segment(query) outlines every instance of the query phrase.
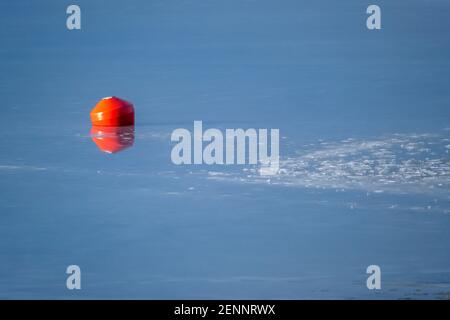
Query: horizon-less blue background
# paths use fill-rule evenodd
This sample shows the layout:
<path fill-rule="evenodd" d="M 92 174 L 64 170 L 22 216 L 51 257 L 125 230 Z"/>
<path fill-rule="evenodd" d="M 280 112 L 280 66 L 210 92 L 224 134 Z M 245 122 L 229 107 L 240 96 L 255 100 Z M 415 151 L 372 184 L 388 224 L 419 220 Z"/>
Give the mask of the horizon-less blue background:
<path fill-rule="evenodd" d="M 0 116 L 0 298 L 343 298 L 413 298 L 448 299 L 450 290 L 450 110 L 450 1 L 343 1 L 262 1 L 135 1 L 129 4 L 116 1 L 76 1 L 82 12 L 82 30 L 66 30 L 68 1 L 21 1 L 0 3 Z M 179 126 L 192 130 L 193 120 L 202 120 L 205 128 L 280 128 L 281 173 L 270 179 L 260 178 L 257 168 L 246 166 L 174 166 L 170 160 L 170 133 Z M 136 111 L 135 146 L 116 154 L 101 153 L 91 139 L 89 112 L 100 98 L 113 95 L 133 101 Z M 365 268 L 374 263 L 382 268 L 382 291 L 367 291 Z M 82 291 L 68 291 L 65 286 L 67 265 L 78 264 L 82 271 Z M 370 31 L 366 28 L 366 7 L 377 3 L 382 9 L 382 30 Z"/>

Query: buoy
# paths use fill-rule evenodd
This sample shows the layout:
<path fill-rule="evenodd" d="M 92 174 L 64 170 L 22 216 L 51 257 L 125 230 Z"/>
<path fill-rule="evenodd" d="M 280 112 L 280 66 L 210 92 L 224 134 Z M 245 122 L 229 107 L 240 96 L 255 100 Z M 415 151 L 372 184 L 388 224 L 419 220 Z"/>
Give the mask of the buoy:
<path fill-rule="evenodd" d="M 107 97 L 100 100 L 92 110 L 90 114 L 91 119 L 93 126 L 130 126 L 134 125 L 134 109 L 133 104 L 120 98 L 114 97 Z"/>
<path fill-rule="evenodd" d="M 108 153 L 116 153 L 121 151 L 132 146 L 134 142 L 134 126 L 113 127 L 103 126 L 93 126 L 91 130 L 91 137 L 93 141 L 101 151 Z"/>

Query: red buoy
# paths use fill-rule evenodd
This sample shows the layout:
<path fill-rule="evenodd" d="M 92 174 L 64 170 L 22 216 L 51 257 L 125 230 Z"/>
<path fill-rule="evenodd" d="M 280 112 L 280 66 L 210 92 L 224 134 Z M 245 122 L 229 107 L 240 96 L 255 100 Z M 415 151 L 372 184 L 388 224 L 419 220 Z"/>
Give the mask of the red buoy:
<path fill-rule="evenodd" d="M 116 153 L 121 151 L 132 146 L 134 142 L 134 126 L 116 127 L 97 126 L 93 126 L 90 133 L 93 141 L 98 147 L 102 151 L 108 153 Z"/>
<path fill-rule="evenodd" d="M 100 100 L 92 110 L 90 114 L 91 119 L 93 126 L 130 126 L 134 125 L 134 109 L 133 104 L 120 98 L 114 97 L 107 97 Z"/>

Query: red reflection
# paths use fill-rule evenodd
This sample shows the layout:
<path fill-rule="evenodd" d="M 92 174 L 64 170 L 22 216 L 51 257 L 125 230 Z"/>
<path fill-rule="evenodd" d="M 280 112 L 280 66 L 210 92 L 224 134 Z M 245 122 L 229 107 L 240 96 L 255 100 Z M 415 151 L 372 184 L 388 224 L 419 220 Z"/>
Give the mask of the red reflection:
<path fill-rule="evenodd" d="M 134 126 L 120 127 L 93 126 L 90 133 L 93 141 L 98 147 L 101 151 L 109 153 L 116 153 L 121 151 L 132 146 L 134 142 Z"/>

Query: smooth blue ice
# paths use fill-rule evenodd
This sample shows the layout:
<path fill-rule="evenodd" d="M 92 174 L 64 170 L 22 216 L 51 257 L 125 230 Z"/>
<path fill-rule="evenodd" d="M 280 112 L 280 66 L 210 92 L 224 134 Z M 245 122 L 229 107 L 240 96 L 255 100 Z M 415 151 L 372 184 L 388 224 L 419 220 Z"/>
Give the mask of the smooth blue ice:
<path fill-rule="evenodd" d="M 424 1 L 375 1 L 382 9 L 382 30 L 370 31 L 366 28 L 366 1 L 240 1 L 76 1 L 82 11 L 82 30 L 66 30 L 66 1 L 2 1 L 0 10 L 0 298 L 57 298 L 194 299 L 198 298 L 343 299 L 448 299 L 450 295 L 450 2 L 442 0 Z M 205 127 L 226 128 L 280 128 L 281 173 L 269 179 L 258 174 L 258 166 L 175 166 L 170 159 L 170 133 L 178 127 L 192 130 L 193 120 L 202 120 Z M 137 120 L 134 146 L 114 155 L 101 152 L 91 139 L 89 112 L 99 99 L 112 94 L 134 102 Z M 382 290 L 373 292 L 366 288 L 366 266 L 378 264 L 382 271 Z M 78 264 L 82 272 L 82 290 L 66 289 L 67 265 Z"/>

